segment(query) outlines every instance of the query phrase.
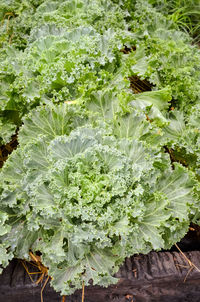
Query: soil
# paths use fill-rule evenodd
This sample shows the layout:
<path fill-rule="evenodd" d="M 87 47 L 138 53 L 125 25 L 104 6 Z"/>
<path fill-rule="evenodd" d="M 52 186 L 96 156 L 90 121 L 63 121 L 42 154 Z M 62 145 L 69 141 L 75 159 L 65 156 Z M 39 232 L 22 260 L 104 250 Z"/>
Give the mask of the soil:
<path fill-rule="evenodd" d="M 13 150 L 17 148 L 18 143 L 17 138 L 17 134 L 16 134 L 14 135 L 13 135 L 10 142 L 4 145 L 0 145 L 0 168 L 2 167 L 4 162 L 6 161 L 9 155 L 10 154 L 11 154 Z"/>

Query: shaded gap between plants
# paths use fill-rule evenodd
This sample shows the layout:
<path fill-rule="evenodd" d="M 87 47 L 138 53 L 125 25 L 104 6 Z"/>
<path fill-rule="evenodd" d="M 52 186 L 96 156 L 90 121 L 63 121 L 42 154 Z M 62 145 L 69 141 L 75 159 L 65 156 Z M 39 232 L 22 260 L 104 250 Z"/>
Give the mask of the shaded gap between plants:
<path fill-rule="evenodd" d="M 140 77 L 136 75 L 134 76 L 129 77 L 130 85 L 131 90 L 136 94 L 148 91 L 151 91 L 153 86 L 149 81 L 145 79 L 143 81 Z"/>
<path fill-rule="evenodd" d="M 18 144 L 17 137 L 17 133 L 13 135 L 10 142 L 6 144 L 0 146 L 0 167 L 1 169 L 4 163 L 7 159 L 10 154 L 16 149 Z"/>
<path fill-rule="evenodd" d="M 178 246 L 182 251 L 183 252 L 196 251 L 200 251 L 200 226 L 193 223 L 191 223 L 187 233 L 177 244 Z M 164 252 L 168 251 L 172 252 L 174 251 L 178 252 L 178 251 L 175 245 L 173 245 L 170 250 L 161 250 Z"/>

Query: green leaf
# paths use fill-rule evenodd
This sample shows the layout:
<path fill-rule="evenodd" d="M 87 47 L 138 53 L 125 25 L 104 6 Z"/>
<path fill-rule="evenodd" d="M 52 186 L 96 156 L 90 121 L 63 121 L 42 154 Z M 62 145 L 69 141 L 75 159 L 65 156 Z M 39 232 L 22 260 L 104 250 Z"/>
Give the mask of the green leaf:
<path fill-rule="evenodd" d="M 0 243 L 0 263 L 3 267 L 4 269 L 9 263 L 9 261 L 13 258 L 13 254 L 12 252 L 8 252 L 8 248 L 9 246 L 4 243 Z M 0 269 L 0 273 L 2 273 L 3 269 L 1 267 Z"/>
<path fill-rule="evenodd" d="M 86 105 L 89 110 L 94 112 L 96 113 L 98 112 L 102 116 L 104 120 L 113 119 L 117 111 L 118 113 L 120 110 L 119 102 L 118 102 L 116 94 L 111 90 L 106 90 L 108 91 L 100 91 L 94 92 L 92 93 L 90 98 L 91 98 Z"/>
<path fill-rule="evenodd" d="M 134 97 L 134 101 L 131 102 L 131 105 L 146 112 L 147 113 L 149 118 L 152 119 L 159 120 L 163 123 L 167 122 L 165 117 L 163 114 L 169 107 L 169 103 L 171 100 L 171 92 L 169 87 L 157 91 L 145 92 L 138 94 Z"/>
<path fill-rule="evenodd" d="M 164 128 L 165 136 L 169 139 L 174 142 L 180 139 L 181 135 L 182 136 L 185 129 L 185 125 L 183 112 L 179 111 L 171 111 L 168 116 L 169 125 L 165 126 Z"/>
<path fill-rule="evenodd" d="M 84 116 L 84 112 L 80 112 L 80 117 L 78 114 L 79 110 L 71 105 L 63 104 L 56 107 L 50 106 L 46 108 L 44 107 L 39 109 L 32 113 L 24 120 L 24 124 L 20 132 L 19 137 L 19 141 L 21 145 L 25 145 L 29 142 L 37 140 L 38 136 L 36 135 L 44 135 L 47 139 L 49 141 L 59 135 L 69 134 L 71 130 L 85 123 L 86 120 Z"/>
<path fill-rule="evenodd" d="M 170 210 L 172 217 L 177 217 L 181 221 L 186 220 L 189 214 L 189 210 L 190 206 L 194 204 L 193 188 L 195 184 L 195 182 L 189 175 L 187 170 L 179 164 L 175 164 L 175 169 L 172 173 L 165 175 L 164 173 L 156 187 L 160 191 L 165 194 L 170 203 L 169 203 L 168 207 Z"/>
<path fill-rule="evenodd" d="M 86 254 L 81 264 L 78 264 L 74 266 L 68 266 L 68 268 L 64 267 L 55 267 L 50 270 L 50 273 L 53 278 L 51 282 L 56 291 L 60 291 L 62 295 L 74 292 L 74 287 L 78 289 L 78 288 L 82 288 L 82 281 L 85 285 L 89 285 L 91 280 L 93 280 L 93 285 L 98 284 L 102 286 L 107 286 L 111 283 L 115 283 L 119 280 L 109 275 L 114 272 L 113 268 L 114 266 L 114 262 L 113 255 L 108 252 L 110 251 L 106 251 L 99 250 L 95 248 L 88 254 Z M 104 277 L 101 276 L 102 272 L 104 275 Z M 105 275 L 105 271 L 107 271 L 107 275 Z M 65 265 L 65 261 L 63 264 Z"/>

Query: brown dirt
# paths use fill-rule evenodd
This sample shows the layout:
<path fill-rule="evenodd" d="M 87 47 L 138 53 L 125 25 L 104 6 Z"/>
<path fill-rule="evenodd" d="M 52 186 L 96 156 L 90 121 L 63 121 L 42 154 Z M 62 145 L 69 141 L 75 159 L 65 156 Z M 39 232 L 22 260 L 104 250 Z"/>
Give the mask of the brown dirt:
<path fill-rule="evenodd" d="M 13 134 L 11 141 L 8 143 L 4 145 L 1 145 L 0 148 L 0 168 L 2 167 L 7 158 L 8 158 L 9 154 L 11 154 L 13 150 L 17 148 L 18 143 L 17 138 L 17 134 L 15 134 L 14 136 Z"/>

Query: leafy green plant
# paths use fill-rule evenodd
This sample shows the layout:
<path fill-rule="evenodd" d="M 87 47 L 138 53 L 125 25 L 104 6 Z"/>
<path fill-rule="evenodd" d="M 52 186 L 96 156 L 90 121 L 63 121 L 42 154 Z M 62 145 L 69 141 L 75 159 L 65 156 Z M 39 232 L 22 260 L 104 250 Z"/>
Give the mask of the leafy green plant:
<path fill-rule="evenodd" d="M 200 40 L 200 23 L 199 19 L 200 15 L 200 5 L 198 0 L 182 0 L 158 1 L 150 0 L 150 3 L 157 6 L 162 13 L 167 14 L 169 19 L 170 19 L 174 22 L 173 23 L 177 24 L 179 28 L 190 33 L 194 38 L 194 41 L 198 43 Z"/>
<path fill-rule="evenodd" d="M 124 258 L 135 253 L 146 253 L 153 249 L 167 248 L 182 238 L 189 225 L 189 219 L 195 205 L 195 199 L 192 195 L 194 182 L 192 174 L 178 164 L 172 169 L 169 156 L 163 152 L 158 143 L 151 147 L 146 142 L 159 135 L 154 132 L 145 115 L 128 106 L 129 112 L 125 112 L 117 99 L 109 99 L 110 94 L 95 95 L 85 108 L 80 105 L 60 105 L 41 108 L 33 112 L 24 120 L 24 124 L 19 134 L 20 147 L 14 151 L 4 166 L 1 173 L 1 204 L 0 209 L 1 217 L 1 263 L 5 266 L 8 260 L 15 257 L 28 259 L 30 249 L 34 252 L 38 251 L 42 252 L 42 261 L 49 269 L 53 287 L 63 294 L 69 294 L 82 287 L 82 281 L 87 285 L 91 282 L 105 286 L 118 281 L 113 276 Z"/>
<path fill-rule="evenodd" d="M 21 124 L 21 120 L 24 114 L 40 104 L 72 100 L 89 93 L 94 90 L 98 89 L 110 81 L 117 72 L 120 65 L 121 49 L 124 43 L 128 43 L 133 35 L 126 30 L 124 15 L 112 2 L 103 1 L 103 3 L 86 1 L 72 1 L 56 1 L 52 3 L 48 1 L 44 1 L 39 7 L 35 8 L 35 13 L 28 12 L 21 3 L 15 3 L 12 11 L 15 16 L 9 22 L 20 23 L 20 16 L 23 17 L 27 34 L 25 35 L 26 43 L 26 47 L 21 47 L 19 43 L 12 41 L 12 43 L 4 43 L 0 54 L 1 76 L 2 87 L 0 93 L 1 102 L 0 117 L 1 137 L 2 141 L 7 143 L 17 127 Z M 107 8 L 112 16 L 113 23 L 111 22 L 107 12 Z M 3 36 L 6 29 L 2 26 Z M 33 9 L 31 2 L 29 9 Z M 119 24 L 119 17 L 121 21 Z M 114 29 L 118 26 L 117 30 Z"/>

